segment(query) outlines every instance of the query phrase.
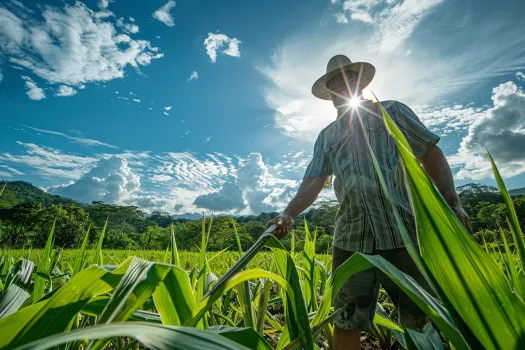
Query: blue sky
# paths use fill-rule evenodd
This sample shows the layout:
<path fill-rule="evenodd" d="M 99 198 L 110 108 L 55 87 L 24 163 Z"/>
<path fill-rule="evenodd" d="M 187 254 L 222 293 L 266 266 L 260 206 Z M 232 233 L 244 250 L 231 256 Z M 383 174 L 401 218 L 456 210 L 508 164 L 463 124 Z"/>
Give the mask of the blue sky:
<path fill-rule="evenodd" d="M 324 72 L 329 57 L 344 53 L 354 61 L 369 61 L 378 70 L 370 88 L 381 100 L 397 99 L 412 107 L 429 128 L 442 136 L 440 144 L 449 159 L 458 185 L 470 182 L 494 183 L 484 149 L 491 150 L 510 188 L 525 187 L 525 114 L 525 26 L 525 4 L 521 1 L 499 1 L 497 8 L 492 1 L 408 0 L 227 1 L 52 1 L 36 2 L 5 0 L 0 5 L 0 179 L 27 180 L 51 192 L 88 202 L 94 200 L 137 205 L 146 210 L 162 210 L 179 214 L 207 211 L 247 213 L 282 209 L 293 196 L 311 156 L 313 144 L 319 131 L 336 117 L 330 103 L 314 99 L 310 92 L 312 83 Z M 320 199 L 334 199 L 333 192 L 325 191 Z"/>

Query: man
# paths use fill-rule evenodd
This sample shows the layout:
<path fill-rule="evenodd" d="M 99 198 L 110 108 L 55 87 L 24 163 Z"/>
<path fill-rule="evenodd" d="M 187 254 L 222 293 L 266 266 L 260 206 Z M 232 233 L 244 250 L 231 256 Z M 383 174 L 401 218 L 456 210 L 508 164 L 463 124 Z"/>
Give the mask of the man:
<path fill-rule="evenodd" d="M 324 100 L 331 100 L 337 111 L 337 119 L 321 131 L 315 143 L 313 159 L 307 168 L 303 180 L 296 195 L 281 215 L 268 222 L 267 226 L 277 224 L 274 233 L 278 238 L 284 237 L 293 225 L 293 220 L 313 203 L 322 189 L 331 186 L 331 177 L 335 174 L 334 189 L 340 208 L 335 219 L 333 258 L 333 271 L 355 252 L 380 255 L 407 274 L 428 290 L 429 286 L 409 256 L 402 239 L 394 215 L 393 206 L 395 206 L 413 240 L 417 244 L 415 221 L 406 186 L 402 165 L 395 142 L 388 132 L 377 105 L 362 98 L 362 90 L 371 82 L 376 70 L 370 63 L 352 63 L 348 57 L 338 54 L 328 61 L 326 74 L 316 81 L 312 89 L 313 95 Z M 334 309 L 349 305 L 335 322 L 333 349 L 360 349 L 360 331 L 371 329 L 380 285 L 384 287 L 399 313 L 401 324 L 420 331 L 429 319 L 399 288 L 377 269 L 369 269 L 357 274 L 344 283 L 334 300 Z M 470 230 L 469 218 L 461 206 L 455 188 L 451 171 L 446 159 L 438 145 L 439 137 L 427 129 L 409 107 L 397 101 L 384 101 L 383 106 L 404 134 L 415 156 L 460 221 Z M 393 202 L 387 200 L 381 187 L 374 167 L 368 144 L 375 154 Z"/>

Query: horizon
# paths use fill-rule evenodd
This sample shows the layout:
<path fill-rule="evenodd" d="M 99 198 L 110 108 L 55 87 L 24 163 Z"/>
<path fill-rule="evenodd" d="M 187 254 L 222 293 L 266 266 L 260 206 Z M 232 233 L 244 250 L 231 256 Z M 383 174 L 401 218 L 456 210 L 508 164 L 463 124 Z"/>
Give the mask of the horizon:
<path fill-rule="evenodd" d="M 349 0 L 296 1 L 247 4 L 239 0 L 223 4 L 205 2 L 159 1 L 130 5 L 121 0 L 65 1 L 51 0 L 28 4 L 13 0 L 0 3 L 0 114 L 4 123 L 0 139 L 0 179 L 29 182 L 47 192 L 80 201 L 137 206 L 142 210 L 168 212 L 172 215 L 187 215 L 208 212 L 243 215 L 280 211 L 294 195 L 311 158 L 315 138 L 337 115 L 330 102 L 315 99 L 310 92 L 313 82 L 324 73 L 329 57 L 344 53 L 353 61 L 368 61 L 376 67 L 376 74 L 365 96 L 373 91 L 381 100 L 398 100 L 409 105 L 432 131 L 441 136 L 440 144 L 452 168 L 456 187 L 469 183 L 496 184 L 484 149 L 490 150 L 509 188 L 525 188 L 525 154 L 519 146 L 525 144 L 525 27 L 525 2 L 501 1 L 495 9 L 491 1 L 373 1 L 366 4 Z M 333 189 L 324 190 L 318 200 L 335 200 Z"/>

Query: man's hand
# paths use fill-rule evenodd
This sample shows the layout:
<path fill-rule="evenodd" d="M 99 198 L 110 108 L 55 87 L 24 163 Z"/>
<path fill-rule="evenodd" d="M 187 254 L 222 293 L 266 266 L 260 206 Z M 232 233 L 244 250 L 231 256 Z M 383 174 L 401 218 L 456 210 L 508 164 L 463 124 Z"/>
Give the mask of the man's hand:
<path fill-rule="evenodd" d="M 292 228 L 294 219 L 289 215 L 285 213 L 283 213 L 271 220 L 266 223 L 266 229 L 275 223 L 276 227 L 273 232 L 273 233 L 278 239 L 282 239 L 288 232 Z"/>
<path fill-rule="evenodd" d="M 471 225 L 469 216 L 468 215 L 461 205 L 458 203 L 450 206 L 452 207 L 451 208 L 454 213 L 458 219 L 471 234 L 473 233 Z"/>

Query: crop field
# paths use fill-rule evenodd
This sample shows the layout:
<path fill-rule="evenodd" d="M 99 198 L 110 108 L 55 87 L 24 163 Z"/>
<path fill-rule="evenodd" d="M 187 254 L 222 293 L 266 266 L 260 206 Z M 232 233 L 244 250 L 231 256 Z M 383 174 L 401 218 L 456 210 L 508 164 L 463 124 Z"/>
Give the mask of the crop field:
<path fill-rule="evenodd" d="M 102 250 L 104 264 L 111 265 L 119 265 L 124 262 L 127 258 L 134 256 L 149 261 L 162 263 L 167 252 L 158 250 Z M 207 252 L 208 256 L 212 257 L 208 262 L 210 269 L 216 276 L 220 277 L 243 255 L 238 252 L 230 251 L 223 252 Z M 71 271 L 78 251 L 76 250 L 61 250 L 59 259 L 56 264 L 57 269 L 61 271 Z M 36 262 L 40 261 L 44 250 L 42 249 L 35 249 L 33 250 L 10 250 L 10 256 L 13 261 L 24 259 Z M 191 252 L 179 251 L 180 267 L 188 271 L 199 264 L 199 253 Z M 271 266 L 272 252 L 259 252 L 247 265 L 248 268 L 257 268 L 267 269 Z M 331 255 L 322 254 L 315 254 L 316 261 L 323 263 L 330 272 L 331 266 Z M 295 253 L 293 259 L 299 267 L 302 263 L 302 253 Z M 89 258 L 97 255 L 96 250 L 86 250 L 85 255 Z M 218 256 L 213 258 L 214 254 Z"/>
<path fill-rule="evenodd" d="M 89 230 L 77 250 L 60 251 L 54 247 L 54 236 L 58 233 L 51 229 L 44 250 L 4 250 L 0 262 L 0 348 L 15 349 L 137 349 L 141 348 L 168 349 L 329 349 L 333 334 L 333 321 L 343 311 L 332 307 L 333 299 L 343 283 L 351 276 L 369 268 L 380 269 L 401 288 L 432 320 L 421 330 L 408 329 L 398 322 L 397 313 L 386 296 L 381 293 L 374 320 L 376 325 L 362 336 L 367 348 L 398 349 L 525 349 L 525 244 L 512 201 L 493 162 L 494 172 L 505 201 L 513 242 L 505 242 L 504 250 L 492 251 L 475 241 L 453 214 L 413 156 L 402 134 L 384 112 L 384 119 L 397 143 L 404 164 L 417 223 L 419 246 L 415 245 L 398 219 L 407 250 L 432 287 L 432 294 L 381 257 L 355 253 L 331 275 L 329 255 L 315 255 L 316 232 L 310 232 L 305 222 L 304 250 L 290 252 L 269 232 L 263 233 L 249 250 L 243 252 L 235 224 L 232 234 L 237 238 L 237 247 L 221 252 L 207 251 L 207 244 L 213 219 L 203 218 L 199 253 L 178 252 L 176 235 L 172 231 L 170 247 L 165 251 L 107 251 L 103 249 L 104 229 L 94 249 L 87 250 Z"/>

